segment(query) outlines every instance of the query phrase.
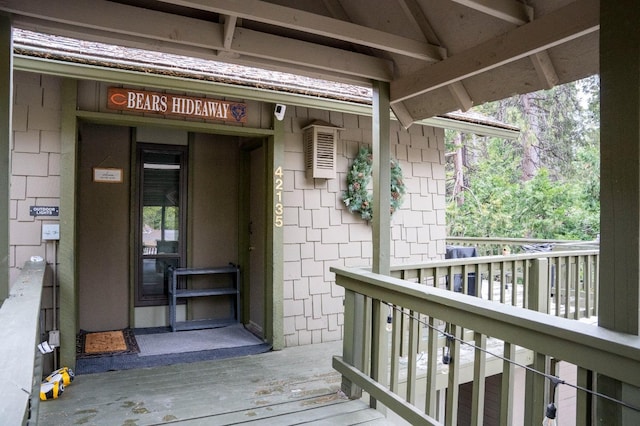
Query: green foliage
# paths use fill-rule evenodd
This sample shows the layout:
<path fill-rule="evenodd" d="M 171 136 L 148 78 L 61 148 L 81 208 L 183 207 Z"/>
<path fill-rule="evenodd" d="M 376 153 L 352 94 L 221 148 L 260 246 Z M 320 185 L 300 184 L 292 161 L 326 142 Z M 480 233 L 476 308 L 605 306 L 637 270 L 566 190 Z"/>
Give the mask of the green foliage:
<path fill-rule="evenodd" d="M 519 97 L 483 106 L 483 111 L 525 129 L 533 122 L 536 130 L 534 148 L 540 154 L 536 174 L 528 180 L 522 179 L 521 164 L 526 142 L 522 140 L 511 141 L 494 138 L 465 138 L 465 182 L 464 203 L 460 203 L 453 192 L 454 163 L 447 164 L 447 214 L 448 234 L 454 236 L 484 236 L 592 240 L 599 232 L 599 203 L 600 181 L 599 160 L 598 85 L 596 79 L 588 79 L 571 85 L 560 86 L 551 91 L 534 93 L 528 100 L 528 114 L 539 114 L 535 117 L 527 116 L 518 101 Z M 453 140 L 453 135 L 447 135 L 448 140 Z M 454 145 L 446 145 L 450 151 Z"/>
<path fill-rule="evenodd" d="M 343 200 L 348 210 L 354 213 L 359 213 L 363 219 L 369 221 L 373 218 L 372 201 L 372 193 L 368 188 L 370 183 L 372 167 L 372 155 L 367 146 L 362 146 L 347 176 L 347 182 L 348 188 L 343 195 Z M 392 215 L 402 204 L 405 188 L 401 168 L 397 161 L 391 159 L 390 166 L 390 178 L 391 182 L 390 189 L 391 193 L 390 206 L 390 211 Z"/>
<path fill-rule="evenodd" d="M 164 229 L 174 230 L 178 229 L 178 208 L 173 206 L 166 207 L 156 206 L 145 206 L 143 210 L 143 223 L 153 229 L 161 229 L 162 225 L 162 216 L 164 211 L 165 218 Z"/>

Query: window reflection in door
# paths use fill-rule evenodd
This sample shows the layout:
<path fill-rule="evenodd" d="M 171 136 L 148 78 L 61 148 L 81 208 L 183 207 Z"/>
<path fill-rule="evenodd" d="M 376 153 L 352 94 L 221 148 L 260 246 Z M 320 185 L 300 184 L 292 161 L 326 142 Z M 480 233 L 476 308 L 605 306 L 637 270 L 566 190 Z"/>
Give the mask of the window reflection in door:
<path fill-rule="evenodd" d="M 181 266 L 183 241 L 184 215 L 182 209 L 184 196 L 185 150 L 181 147 L 151 147 L 141 144 L 138 151 L 139 177 L 139 207 L 138 266 L 139 270 L 135 301 L 138 306 L 145 305 L 166 304 L 168 295 L 168 286 L 170 282 L 172 269 Z"/>

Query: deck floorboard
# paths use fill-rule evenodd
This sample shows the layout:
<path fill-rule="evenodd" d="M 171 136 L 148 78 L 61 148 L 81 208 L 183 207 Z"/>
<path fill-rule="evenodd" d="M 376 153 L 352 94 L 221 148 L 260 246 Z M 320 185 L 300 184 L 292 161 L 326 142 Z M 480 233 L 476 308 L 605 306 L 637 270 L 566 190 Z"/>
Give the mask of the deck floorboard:
<path fill-rule="evenodd" d="M 45 425 L 148 425 L 169 424 L 192 425 L 227 425 L 240 424 L 263 425 L 284 425 L 305 424 L 324 425 L 389 424 L 381 413 L 369 408 L 364 400 L 351 401 L 339 393 L 341 377 L 331 366 L 331 357 L 341 352 L 341 342 L 320 344 L 290 348 L 280 351 L 229 359 L 179 364 L 164 367 L 136 369 L 93 374 L 78 375 L 73 383 L 67 387 L 59 399 L 41 402 L 39 412 L 39 423 Z"/>

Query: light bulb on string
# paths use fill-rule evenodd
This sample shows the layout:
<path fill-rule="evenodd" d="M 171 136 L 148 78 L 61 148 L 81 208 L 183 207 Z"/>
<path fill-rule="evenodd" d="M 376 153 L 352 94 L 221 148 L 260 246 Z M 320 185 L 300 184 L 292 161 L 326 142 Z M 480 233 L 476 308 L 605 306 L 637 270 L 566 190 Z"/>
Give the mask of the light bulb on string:
<path fill-rule="evenodd" d="M 559 378 L 554 376 L 550 376 L 549 379 L 553 385 L 551 390 L 551 394 L 550 403 L 546 407 L 545 412 L 545 416 L 542 423 L 543 426 L 557 426 L 557 419 L 556 421 L 557 413 L 557 409 L 555 403 L 555 392 L 558 384 L 565 382 Z"/>
<path fill-rule="evenodd" d="M 442 373 L 446 375 L 447 374 L 449 373 L 449 364 L 451 364 L 450 343 L 453 340 L 451 336 L 447 334 L 446 337 L 446 344 L 442 349 L 442 365 L 443 363 Z"/>
<path fill-rule="evenodd" d="M 552 401 L 552 403 L 548 404 L 546 408 L 545 417 L 543 420 L 542 425 L 545 426 L 557 426 L 556 414 L 557 410 L 555 405 Z"/>
<path fill-rule="evenodd" d="M 392 321 L 393 320 L 392 315 L 392 308 L 390 304 L 389 307 L 389 312 L 386 323 L 385 328 L 387 332 L 391 332 L 393 330 L 393 326 Z"/>

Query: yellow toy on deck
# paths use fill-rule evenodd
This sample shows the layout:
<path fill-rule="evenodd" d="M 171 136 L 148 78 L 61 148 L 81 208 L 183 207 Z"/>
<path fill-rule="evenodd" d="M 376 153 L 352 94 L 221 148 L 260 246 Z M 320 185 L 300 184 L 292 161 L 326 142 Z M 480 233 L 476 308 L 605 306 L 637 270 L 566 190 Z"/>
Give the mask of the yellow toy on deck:
<path fill-rule="evenodd" d="M 71 384 L 75 377 L 74 371 L 67 367 L 63 367 L 57 370 L 56 370 L 46 377 L 41 385 L 40 394 L 40 399 L 44 401 L 45 400 L 57 399 L 64 391 L 65 386 Z"/>

